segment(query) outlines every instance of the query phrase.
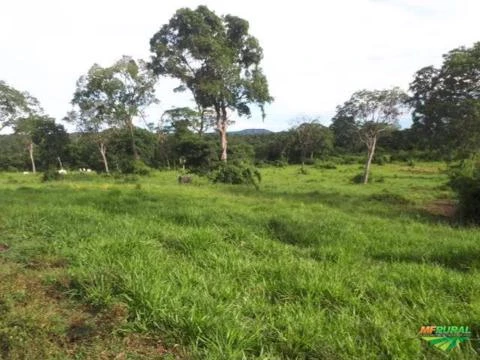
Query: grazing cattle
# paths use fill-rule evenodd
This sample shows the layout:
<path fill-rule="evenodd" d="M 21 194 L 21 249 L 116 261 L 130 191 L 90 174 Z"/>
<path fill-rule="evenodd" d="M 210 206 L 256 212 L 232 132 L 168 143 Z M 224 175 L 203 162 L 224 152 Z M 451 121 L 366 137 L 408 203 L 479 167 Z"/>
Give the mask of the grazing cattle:
<path fill-rule="evenodd" d="M 192 181 L 192 177 L 190 176 L 182 175 L 184 176 L 179 176 L 178 179 L 178 183 L 181 184 L 191 183 Z"/>
<path fill-rule="evenodd" d="M 61 169 L 57 171 L 59 172 L 58 173 L 63 175 L 67 174 L 67 171 L 65 169 Z"/>

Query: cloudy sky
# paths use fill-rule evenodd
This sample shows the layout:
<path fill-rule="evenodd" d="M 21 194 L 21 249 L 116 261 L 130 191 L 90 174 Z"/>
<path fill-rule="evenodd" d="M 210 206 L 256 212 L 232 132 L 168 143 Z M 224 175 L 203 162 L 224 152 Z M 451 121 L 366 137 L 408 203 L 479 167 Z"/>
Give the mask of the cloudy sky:
<path fill-rule="evenodd" d="M 262 128 L 277 130 L 288 128 L 292 119 L 301 115 L 318 116 L 327 125 L 337 105 L 343 103 L 355 90 L 391 87 L 397 85 L 406 89 L 415 71 L 424 66 L 440 64 L 443 53 L 461 45 L 470 46 L 476 41 L 480 41 L 479 0 L 297 0 L 293 1 L 227 0 L 180 1 L 122 0 L 3 0 L 0 13 L 0 78 L 19 90 L 26 90 L 39 99 L 47 113 L 60 120 L 71 107 L 70 102 L 77 78 L 85 73 L 94 62 L 107 67 L 124 54 L 145 59 L 149 57 L 149 38 L 181 7 L 194 7 L 203 3 L 220 14 L 232 13 L 250 21 L 251 33 L 259 39 L 265 54 L 263 65 L 275 102 L 267 108 L 267 117 L 263 123 L 258 112 L 249 119 L 238 119 L 233 129 Z M 161 104 L 150 112 L 150 121 L 155 122 L 161 112 L 174 106 L 189 105 L 189 99 L 172 94 L 173 82 L 160 80 L 158 92 Z"/>

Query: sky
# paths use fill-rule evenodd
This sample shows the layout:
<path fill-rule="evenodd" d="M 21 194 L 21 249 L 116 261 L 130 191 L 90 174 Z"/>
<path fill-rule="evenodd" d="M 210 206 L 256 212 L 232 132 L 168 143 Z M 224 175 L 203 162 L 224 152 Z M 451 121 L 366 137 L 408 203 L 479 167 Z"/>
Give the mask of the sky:
<path fill-rule="evenodd" d="M 415 72 L 424 66 L 441 64 L 443 54 L 458 46 L 470 46 L 480 39 L 480 27 L 478 20 L 480 0 L 297 0 L 293 1 L 227 0 L 180 1 L 122 0 L 3 0 L 0 9 L 0 79 L 20 90 L 27 91 L 40 100 L 45 112 L 59 120 L 71 109 L 71 100 L 77 79 L 95 63 L 105 66 L 111 65 L 123 55 L 146 59 L 150 57 L 149 40 L 171 17 L 178 8 L 206 5 L 218 14 L 233 14 L 249 21 L 251 34 L 257 37 L 264 50 L 263 69 L 269 82 L 270 91 L 275 101 L 266 108 L 267 116 L 263 121 L 259 112 L 254 112 L 251 118 L 235 118 L 231 130 L 250 128 L 264 128 L 277 131 L 289 128 L 295 119 L 303 116 L 318 117 L 323 124 L 328 125 L 336 107 L 348 99 L 353 92 L 362 89 L 380 89 L 398 86 L 407 90 Z M 172 90 L 177 84 L 171 80 L 160 79 L 157 91 L 160 104 L 149 110 L 149 122 L 156 123 L 162 112 L 176 106 L 193 106 L 191 96 L 174 94 Z M 410 125 L 406 119 L 401 122 L 404 127 Z"/>

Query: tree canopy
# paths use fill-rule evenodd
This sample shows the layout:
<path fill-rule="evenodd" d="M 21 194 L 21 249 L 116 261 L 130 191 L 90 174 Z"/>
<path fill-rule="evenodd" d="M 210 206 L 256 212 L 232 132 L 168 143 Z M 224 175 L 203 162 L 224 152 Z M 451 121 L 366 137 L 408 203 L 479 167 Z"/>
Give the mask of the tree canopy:
<path fill-rule="evenodd" d="M 10 86 L 5 82 L 0 80 L 0 130 L 8 126 L 14 125 L 15 120 L 20 117 L 42 112 L 39 101 L 27 92 L 22 92 Z"/>
<path fill-rule="evenodd" d="M 79 127 L 90 129 L 97 132 L 103 128 L 110 127 L 124 127 L 130 131 L 133 157 L 138 158 L 138 153 L 135 143 L 133 122 L 135 118 L 143 118 L 145 108 L 153 103 L 157 102 L 155 95 L 155 89 L 156 79 L 142 60 L 136 61 L 130 57 L 124 56 L 112 66 L 104 68 L 95 63 L 86 74 L 77 81 L 77 87 L 71 103 L 79 107 L 79 116 L 76 121 Z"/>
<path fill-rule="evenodd" d="M 413 116 L 413 128 L 419 138 L 425 139 L 424 146 L 431 148 L 438 148 L 448 151 L 455 149 L 467 153 L 480 151 L 480 42 L 476 42 L 471 48 L 462 47 L 455 49 L 444 55 L 443 65 L 438 69 L 432 66 L 425 67 L 418 71 L 410 87 L 412 94 L 410 101 L 414 109 Z"/>
<path fill-rule="evenodd" d="M 182 8 L 150 40 L 150 48 L 153 55 L 149 65 L 157 75 L 169 76 L 180 80 L 182 86 L 190 90 L 196 103 L 203 109 L 213 108 L 216 115 L 216 126 L 221 136 L 222 151 L 221 159 L 227 161 L 227 144 L 226 135 L 229 117 L 228 111 L 235 111 L 241 116 L 251 116 L 251 104 L 259 105 L 264 117 L 264 105 L 273 100 L 269 92 L 267 80 L 260 67 L 260 63 L 263 57 L 263 51 L 257 39 L 249 33 L 249 24 L 246 20 L 231 15 L 219 16 L 205 6 L 200 6 L 196 9 Z"/>

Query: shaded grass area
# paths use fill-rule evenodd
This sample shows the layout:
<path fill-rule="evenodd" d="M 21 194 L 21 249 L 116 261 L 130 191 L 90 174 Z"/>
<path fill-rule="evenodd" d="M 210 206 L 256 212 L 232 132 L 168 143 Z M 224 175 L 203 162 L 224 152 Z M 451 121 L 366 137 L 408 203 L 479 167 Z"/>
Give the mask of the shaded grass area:
<path fill-rule="evenodd" d="M 440 186 L 446 181 L 435 164 L 413 172 L 397 164 L 374 169 L 385 181 L 365 186 L 351 184 L 350 179 L 359 170 L 354 166 L 340 166 L 336 169 L 311 169 L 307 175 L 299 175 L 296 168 L 264 169 L 261 191 L 235 186 L 209 185 L 197 178 L 192 185 L 177 185 L 175 173 L 163 173 L 129 182 L 99 177 L 40 185 L 35 179 L 9 175 L 0 179 L 0 235 L 9 249 L 0 254 L 7 265 L 45 279 L 72 305 L 99 309 L 84 323 L 91 324 L 99 314 L 120 311 L 122 322 L 107 321 L 110 332 L 122 334 L 119 338 L 140 334 L 162 344 L 163 349 L 184 349 L 155 355 L 205 359 L 355 359 L 442 359 L 444 355 L 422 343 L 418 336 L 420 325 L 470 325 L 478 338 L 480 319 L 479 255 L 480 235 L 478 229 L 453 227 L 446 220 L 422 213 L 426 204 L 436 199 L 451 199 L 451 194 Z M 97 346 L 85 345 L 84 358 L 97 358 L 101 350 L 116 347 L 100 335 L 96 337 L 80 325 L 79 336 L 95 337 Z M 478 342 L 464 344 L 449 356 L 455 359 L 477 358 Z M 71 321 L 67 319 L 57 333 L 68 340 Z M 11 324 L 0 319 L 1 328 L 10 331 Z M 49 345 L 44 337 L 36 346 Z M 12 344 L 9 351 L 17 351 L 19 344 Z M 63 345 L 57 345 L 58 351 L 66 351 Z"/>

